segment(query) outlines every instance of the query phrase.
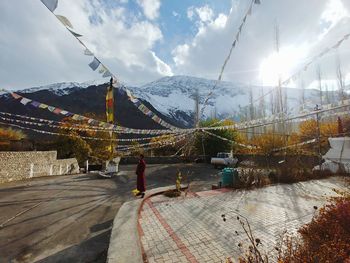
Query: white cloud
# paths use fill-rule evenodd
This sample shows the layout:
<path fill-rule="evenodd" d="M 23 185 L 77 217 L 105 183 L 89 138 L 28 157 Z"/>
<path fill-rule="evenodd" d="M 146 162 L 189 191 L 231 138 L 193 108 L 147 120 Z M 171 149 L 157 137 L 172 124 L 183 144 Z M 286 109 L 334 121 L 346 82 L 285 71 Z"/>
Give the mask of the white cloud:
<path fill-rule="evenodd" d="M 187 16 L 191 21 L 193 19 L 194 15 L 194 7 L 192 6 L 188 8 L 187 11 Z"/>
<path fill-rule="evenodd" d="M 142 8 L 145 15 L 148 19 L 153 20 L 159 17 L 159 11 L 161 4 L 160 0 L 137 0 L 137 2 Z"/>
<path fill-rule="evenodd" d="M 207 5 L 204 6 L 200 7 L 198 7 L 190 6 L 187 10 L 187 16 L 191 21 L 196 17 L 198 17 L 200 22 L 204 23 L 211 22 L 212 22 L 214 14 L 213 10 Z"/>
<path fill-rule="evenodd" d="M 320 41 L 338 22 L 347 17 L 349 17 L 349 12 L 344 6 L 341 0 L 329 0 L 324 11 L 321 16 L 320 23 L 325 26 L 323 34 L 320 34 L 319 39 Z"/>
<path fill-rule="evenodd" d="M 174 61 L 176 65 L 176 66 L 180 66 L 185 64 L 186 62 L 186 60 L 189 54 L 189 49 L 190 49 L 189 45 L 185 44 L 181 45 L 178 45 L 172 52 Z"/>
<path fill-rule="evenodd" d="M 217 27 L 218 28 L 225 28 L 227 21 L 228 17 L 227 16 L 223 14 L 219 14 L 219 15 L 215 20 L 213 24 L 213 26 Z"/>
<path fill-rule="evenodd" d="M 0 28 L 0 49 L 1 53 L 0 68 L 0 85 L 9 88 L 19 88 L 64 81 L 85 81 L 102 77 L 87 66 L 91 61 L 91 57 L 83 55 L 83 48 L 71 35 L 39 1 L 21 0 L 21 8 L 9 1 L 0 1 L 0 24 L 7 26 Z M 150 52 L 156 43 L 164 39 L 159 26 L 130 13 L 124 8 L 104 9 L 100 0 L 60 0 L 59 5 L 55 13 L 65 15 L 72 23 L 76 31 L 83 34 L 82 40 L 95 54 L 103 62 L 124 82 L 132 84 L 142 83 L 171 74 L 171 68 Z M 91 25 L 91 20 L 95 22 Z"/>
<path fill-rule="evenodd" d="M 327 22 L 330 22 L 332 26 L 333 26 L 343 18 L 347 16 L 349 16 L 349 12 L 345 9 L 343 4 L 341 0 L 329 0 L 325 9 L 321 16 L 321 19 Z"/>
<path fill-rule="evenodd" d="M 151 53 L 156 62 L 157 66 L 157 70 L 159 74 L 166 76 L 173 76 L 173 74 L 172 70 L 169 65 L 168 65 L 162 61 L 159 57 L 157 57 L 155 53 L 151 51 Z"/>
<path fill-rule="evenodd" d="M 83 34 L 82 40 L 124 82 L 134 84 L 152 81 L 165 75 L 183 74 L 216 79 L 248 5 L 247 1 L 232 1 L 231 12 L 217 14 L 212 6 L 207 5 L 187 8 L 187 15 L 192 21 L 196 31 L 194 37 L 176 35 L 178 45 L 171 50 L 172 64 L 168 66 L 160 57 L 167 57 L 162 49 L 162 56 L 156 53 L 157 44 L 164 42 L 164 37 L 159 25 L 166 25 L 166 21 L 155 21 L 159 16 L 160 0 L 150 9 L 145 7 L 152 2 L 138 0 L 143 6 L 144 15 L 127 9 L 123 3 L 120 7 L 106 8 L 106 0 L 60 0 L 56 14 L 64 15 L 72 22 L 76 31 Z M 238 43 L 233 52 L 224 74 L 225 80 L 256 84 L 262 84 L 260 65 L 274 55 L 274 26 L 277 20 L 280 27 L 280 40 L 281 50 L 292 50 L 297 59 L 293 59 L 293 66 L 286 62 L 286 75 L 293 73 L 301 68 L 313 57 L 325 48 L 334 44 L 345 34 L 349 33 L 350 17 L 350 0 L 285 0 L 283 1 L 265 1 L 260 5 L 254 5 L 252 16 L 249 16 Z M 25 0 L 2 0 L 0 4 L 0 26 L 0 39 L 0 86 L 7 88 L 18 88 L 63 81 L 83 81 L 96 79 L 101 76 L 87 66 L 92 57 L 83 56 L 83 49 L 46 8 L 39 1 Z M 315 81 L 315 68 L 319 63 L 325 79 L 330 80 L 335 78 L 336 55 L 341 59 L 343 71 L 348 83 L 350 76 L 350 58 L 349 39 L 337 52 L 333 51 L 313 65 L 302 75 L 307 85 Z M 128 0 L 117 0 L 119 4 Z"/>
<path fill-rule="evenodd" d="M 213 18 L 214 14 L 213 10 L 207 5 L 204 6 L 199 8 L 196 8 L 195 10 L 199 17 L 202 22 L 211 22 Z"/>
<path fill-rule="evenodd" d="M 224 73 L 224 79 L 237 82 L 249 83 L 261 85 L 264 81 L 261 72 L 261 65 L 265 60 L 265 82 L 272 84 L 272 69 L 266 70 L 272 62 L 276 62 L 273 55 L 275 51 L 274 34 L 274 28 L 277 21 L 280 31 L 280 42 L 282 63 L 283 79 L 303 69 L 307 62 L 326 48 L 335 44 L 343 36 L 349 32 L 350 18 L 349 19 L 350 1 L 346 0 L 319 0 L 315 1 L 293 0 L 284 1 L 265 1 L 260 5 L 254 5 L 252 15 L 248 17 L 239 40 Z M 248 8 L 248 3 L 244 1 L 232 1 L 232 6 L 229 13 L 216 15 L 209 6 L 205 7 L 192 7 L 187 10 L 188 16 L 197 28 L 197 32 L 194 37 L 183 42 L 173 49 L 172 53 L 174 65 L 173 70 L 174 74 L 184 74 L 209 78 L 217 78 L 221 67 L 227 55 L 231 44 L 244 15 Z M 336 52 L 332 51 L 326 56 L 310 66 L 307 71 L 303 72 L 300 77 L 304 79 L 307 85 L 316 79 L 315 69 L 319 63 L 322 69 L 324 78 L 329 79 L 335 79 L 335 68 Z M 350 57 L 349 40 L 341 46 L 338 53 L 342 62 L 344 74 L 350 73 Z"/>

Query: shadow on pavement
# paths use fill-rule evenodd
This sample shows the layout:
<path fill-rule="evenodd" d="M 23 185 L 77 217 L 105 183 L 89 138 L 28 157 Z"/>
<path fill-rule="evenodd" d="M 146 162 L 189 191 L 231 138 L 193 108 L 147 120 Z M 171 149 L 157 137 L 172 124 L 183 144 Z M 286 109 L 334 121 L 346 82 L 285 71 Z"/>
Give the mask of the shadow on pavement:
<path fill-rule="evenodd" d="M 77 263 L 82 262 L 91 262 L 102 263 L 106 262 L 107 256 L 107 251 L 106 247 L 108 248 L 111 231 L 111 227 L 108 227 L 101 233 L 88 239 L 77 245 L 74 245 L 44 259 L 36 261 L 42 263 L 50 263 L 54 262 L 56 263 L 60 262 L 64 263 L 69 262 L 73 262 Z"/>

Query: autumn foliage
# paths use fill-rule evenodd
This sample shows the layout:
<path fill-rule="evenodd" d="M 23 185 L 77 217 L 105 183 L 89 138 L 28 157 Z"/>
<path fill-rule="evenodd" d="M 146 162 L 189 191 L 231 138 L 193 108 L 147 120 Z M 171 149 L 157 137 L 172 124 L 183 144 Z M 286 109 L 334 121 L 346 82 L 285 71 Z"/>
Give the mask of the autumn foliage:
<path fill-rule="evenodd" d="M 9 149 L 8 148 L 10 144 L 10 141 L 17 141 L 26 138 L 26 136 L 22 131 L 9 128 L 0 128 L 0 148 L 1 150 L 5 149 Z"/>
<path fill-rule="evenodd" d="M 22 131 L 9 128 L 0 128 L 0 141 L 18 140 L 25 138 L 26 136 Z"/>
<path fill-rule="evenodd" d="M 336 122 L 328 122 L 324 123 L 320 123 L 320 136 L 321 148 L 323 152 L 327 150 L 328 146 L 328 138 L 336 136 L 338 133 L 338 127 Z M 303 141 L 309 140 L 315 138 L 317 138 L 318 134 L 318 131 L 317 124 L 316 120 L 309 120 L 302 122 L 299 127 L 299 133 L 300 141 L 305 140 Z M 307 147 L 307 148 L 311 150 L 314 149 L 314 144 L 313 146 Z"/>
<path fill-rule="evenodd" d="M 318 126 L 316 120 L 307 120 L 300 123 L 299 128 L 297 132 L 286 132 L 286 135 L 270 130 L 263 134 L 254 135 L 249 141 L 245 136 L 240 135 L 241 140 L 244 144 L 256 146 L 256 148 L 248 151 L 244 149 L 242 153 L 248 153 L 268 155 L 275 154 L 282 152 L 286 152 L 289 154 L 316 154 L 318 151 L 318 144 L 315 142 L 302 145 L 302 143 L 318 138 Z M 338 135 L 338 127 L 337 122 L 320 122 L 320 140 L 322 153 L 325 153 L 329 149 L 328 140 L 329 137 L 333 137 Z"/>
<path fill-rule="evenodd" d="M 76 121 L 70 118 L 64 118 L 61 126 L 67 128 L 60 131 L 62 135 L 57 139 L 56 144 L 56 148 L 58 152 L 58 156 L 61 158 L 70 158 L 75 157 L 81 164 L 90 157 L 98 160 L 102 162 L 109 159 L 113 157 L 111 153 L 111 145 L 110 136 L 107 131 L 100 131 L 92 129 L 87 128 L 91 128 L 81 121 Z M 71 129 L 75 124 L 79 124 L 81 128 L 83 125 L 85 129 L 77 130 Z M 93 114 L 87 114 L 87 116 L 96 119 L 102 118 Z M 100 140 L 92 140 L 84 139 L 81 137 L 94 137 Z M 116 142 L 113 142 L 113 147 L 116 147 Z"/>
<path fill-rule="evenodd" d="M 283 263 L 302 262 L 350 262 L 350 195 L 343 193 L 341 197 L 335 198 L 328 204 L 321 208 L 319 212 L 310 223 L 302 227 L 299 231 L 301 237 L 300 239 L 286 238 L 283 249 L 279 253 L 279 262 Z"/>

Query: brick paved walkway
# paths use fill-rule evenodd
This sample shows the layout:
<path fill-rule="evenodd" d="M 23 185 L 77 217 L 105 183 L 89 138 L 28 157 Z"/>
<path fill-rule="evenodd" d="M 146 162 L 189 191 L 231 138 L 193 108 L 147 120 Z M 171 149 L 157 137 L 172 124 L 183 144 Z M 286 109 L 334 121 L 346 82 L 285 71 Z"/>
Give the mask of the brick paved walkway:
<path fill-rule="evenodd" d="M 168 199 L 162 196 L 151 197 L 144 203 L 139 220 L 142 244 L 145 256 L 149 262 L 224 262 L 227 257 L 237 258 L 244 252 L 237 244 L 248 244 L 248 240 L 236 216 L 248 218 L 255 237 L 261 239 L 265 251 L 273 251 L 277 240 L 283 231 L 294 232 L 302 225 L 310 221 L 315 212 L 314 206 L 320 206 L 326 202 L 327 196 L 334 195 L 333 188 L 340 188 L 344 186 L 343 180 L 339 178 L 331 178 L 323 180 L 306 182 L 290 185 L 279 185 L 248 191 L 235 191 L 225 192 L 215 191 L 201 192 L 186 198 Z M 222 215 L 225 215 L 226 221 L 223 221 Z"/>

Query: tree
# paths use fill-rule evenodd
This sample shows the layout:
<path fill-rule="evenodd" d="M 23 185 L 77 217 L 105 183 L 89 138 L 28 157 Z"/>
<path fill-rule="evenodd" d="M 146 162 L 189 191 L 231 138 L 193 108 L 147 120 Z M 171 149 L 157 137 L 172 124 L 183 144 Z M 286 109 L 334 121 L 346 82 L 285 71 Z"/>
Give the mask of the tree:
<path fill-rule="evenodd" d="M 0 140 L 3 141 L 16 140 L 20 140 L 26 138 L 26 136 L 22 131 L 13 129 L 11 128 L 0 128 Z"/>
<path fill-rule="evenodd" d="M 254 152 L 256 153 L 268 155 L 272 154 L 275 149 L 281 148 L 285 146 L 285 143 L 283 135 L 277 135 L 272 133 L 274 132 L 271 131 L 267 132 L 267 133 L 253 137 L 251 141 L 253 145 L 257 146 L 256 150 Z"/>
<path fill-rule="evenodd" d="M 9 128 L 0 128 L 0 148 L 4 150 L 8 150 L 7 149 L 10 145 L 10 141 L 15 141 L 20 140 L 26 138 L 26 136 L 21 130 L 17 130 Z"/>
<path fill-rule="evenodd" d="M 77 121 L 70 118 L 63 119 L 64 124 L 61 126 L 68 128 L 72 128 L 75 123 L 82 126 L 86 126 L 87 129 L 83 129 L 78 132 L 65 129 L 60 132 L 65 135 L 80 137 L 79 136 L 98 138 L 102 140 L 86 140 L 82 139 L 87 145 L 86 150 L 90 149 L 88 156 L 94 157 L 101 161 L 109 160 L 118 154 L 114 151 L 113 156 L 112 155 L 111 146 L 116 148 L 116 142 L 111 140 L 110 134 L 107 130 L 103 131 L 104 130 L 97 130 L 90 126 L 88 126 L 82 121 Z M 95 119 L 101 119 L 103 118 L 98 116 L 93 113 L 89 113 L 85 116 Z M 112 139 L 116 139 L 114 135 Z M 87 154 L 83 154 L 84 156 Z M 69 145 L 66 146 L 69 147 Z"/>
<path fill-rule="evenodd" d="M 143 154 L 144 152 L 144 151 L 139 142 L 135 141 L 132 141 L 131 143 L 131 147 L 134 147 L 131 150 L 131 155 L 138 156 L 139 154 Z"/>
<path fill-rule="evenodd" d="M 341 64 L 339 56 L 337 57 L 336 66 L 336 71 L 338 84 L 338 88 L 339 98 L 342 104 L 346 96 L 345 89 L 345 77 L 343 73 Z"/>
<path fill-rule="evenodd" d="M 93 132 L 90 132 L 90 136 L 101 139 L 103 140 L 86 140 L 87 144 L 91 147 L 92 152 L 91 155 L 101 160 L 109 160 L 115 157 L 116 156 L 112 156 L 111 146 L 112 147 L 116 147 L 116 143 L 115 141 L 111 142 L 109 133 L 105 131 L 97 131 Z M 115 139 L 114 135 L 112 139 Z M 116 155 L 116 153 L 113 154 Z"/>
<path fill-rule="evenodd" d="M 174 146 L 176 140 L 175 139 L 173 135 L 164 135 L 158 137 L 152 138 L 150 142 L 152 143 L 151 145 L 152 151 L 155 156 L 164 156 L 173 154 L 177 151 L 176 150 Z"/>
<path fill-rule="evenodd" d="M 60 136 L 56 143 L 56 147 L 59 159 L 60 158 L 76 158 L 79 164 L 83 164 L 85 160 L 87 160 L 89 156 L 90 156 L 92 151 L 90 145 L 85 141 L 77 134 L 73 132 L 71 132 L 72 137 Z"/>
<path fill-rule="evenodd" d="M 314 139 L 316 138 L 317 140 L 318 132 L 317 121 L 315 120 L 308 120 L 301 123 L 300 122 L 299 129 L 299 143 L 304 142 L 308 140 Z M 329 148 L 328 145 L 328 137 L 332 137 L 337 135 L 338 131 L 337 123 L 333 122 L 325 122 L 320 124 L 320 136 L 321 148 L 322 152 L 324 152 Z M 305 146 L 306 149 L 309 149 L 313 151 L 316 151 L 317 146 L 318 145 L 314 144 L 313 145 Z"/>
<path fill-rule="evenodd" d="M 203 155 L 216 156 L 218 152 L 229 152 L 236 149 L 236 145 L 232 142 L 236 141 L 238 136 L 237 132 L 233 129 L 225 129 L 223 130 L 214 130 L 209 132 L 221 137 L 222 137 L 227 139 L 231 141 L 226 141 L 210 135 L 206 133 L 200 132 L 196 134 L 194 143 L 195 149 L 197 154 Z M 232 125 L 235 123 L 231 120 L 227 120 L 220 122 L 216 119 L 211 120 L 207 120 L 200 123 L 200 127 L 216 127 Z"/>

